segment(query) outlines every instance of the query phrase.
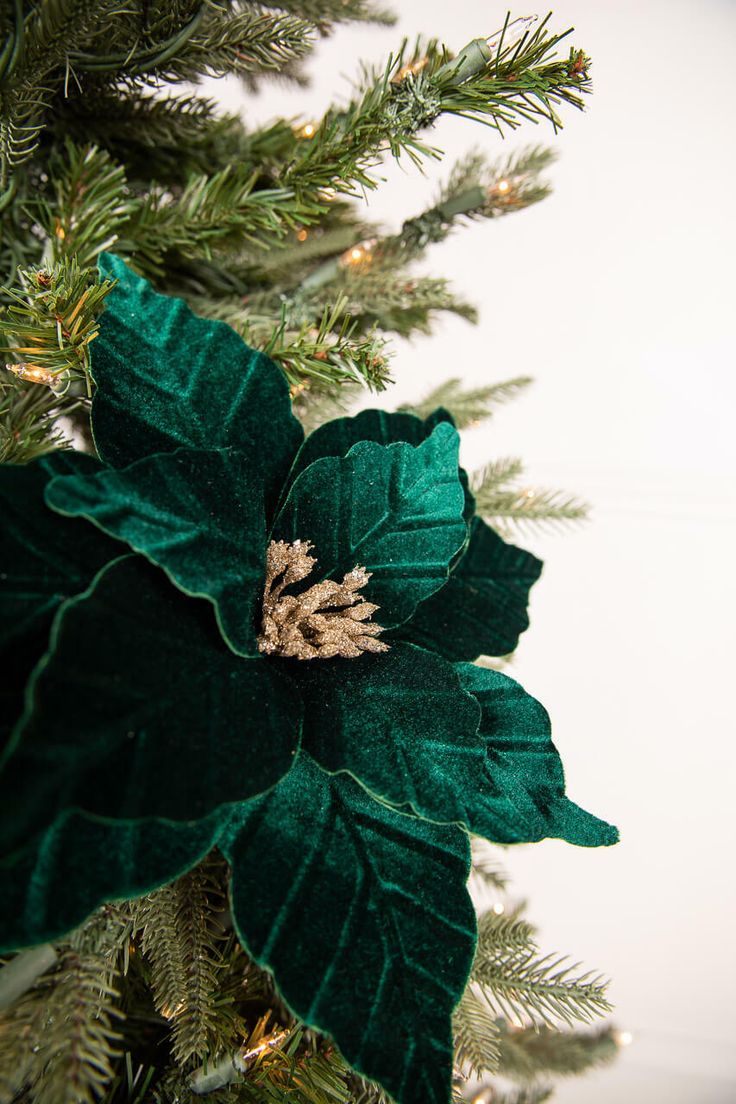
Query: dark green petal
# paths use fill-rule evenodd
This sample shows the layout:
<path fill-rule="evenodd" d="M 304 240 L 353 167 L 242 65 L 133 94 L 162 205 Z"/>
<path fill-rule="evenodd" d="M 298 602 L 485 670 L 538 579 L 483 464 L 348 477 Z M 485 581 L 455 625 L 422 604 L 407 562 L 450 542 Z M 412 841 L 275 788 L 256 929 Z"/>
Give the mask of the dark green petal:
<path fill-rule="evenodd" d="M 611 845 L 617 841 L 618 833 L 614 827 L 588 813 L 566 798 L 562 763 L 551 738 L 550 720 L 546 710 L 517 683 L 499 672 L 469 664 L 457 664 L 461 685 L 477 699 L 482 711 L 480 734 L 487 746 L 487 787 L 479 787 L 477 801 L 470 827 L 473 832 L 499 843 L 532 842 L 548 837 L 559 838 L 581 846 Z"/>
<path fill-rule="evenodd" d="M 83 516 L 165 569 L 174 582 L 187 594 L 206 597 L 214 602 L 222 632 L 233 649 L 243 655 L 258 656 L 256 630 L 262 606 L 265 571 L 265 521 L 262 487 L 252 481 L 249 462 L 238 450 L 182 450 L 145 457 L 123 470 L 105 469 L 89 476 L 81 475 L 54 480 L 46 492 L 48 504 L 63 514 Z"/>
<path fill-rule="evenodd" d="M 374 799 L 347 775 L 328 776 L 303 752 L 291 772 L 269 795 L 249 802 L 234 814 L 242 819 L 239 836 L 220 845 L 232 865 L 232 908 L 235 925 L 249 952 L 272 971 L 284 999 L 302 1021 L 332 1035 L 345 1058 L 358 1070 L 379 1081 L 399 1104 L 447 1104 L 451 1091 L 452 1055 L 451 1014 L 465 987 L 475 945 L 475 917 L 465 884 L 468 867 L 468 838 L 462 830 L 399 814 Z"/>
<path fill-rule="evenodd" d="M 59 473 L 90 473 L 99 469 L 99 462 L 84 454 L 60 450 L 24 466 L 0 465 L 0 671 L 0 748 L 4 743 L 23 708 L 23 692 L 28 676 L 45 649 L 54 612 L 65 599 L 82 591 L 102 566 L 120 554 L 122 546 L 80 521 L 61 519 L 44 504 L 44 490 L 49 480 Z"/>
<path fill-rule="evenodd" d="M 209 606 L 180 594 L 162 573 L 140 557 L 128 556 L 104 569 L 88 592 L 62 607 L 53 626 L 51 652 L 39 665 L 29 690 L 27 708 L 0 772 L 0 805 L 3 809 L 4 851 L 49 825 L 60 812 L 71 808 L 119 820 L 154 816 L 185 822 L 272 787 L 290 768 L 298 743 L 302 704 L 285 676 L 265 660 L 247 660 L 234 655 L 221 639 Z"/>
<path fill-rule="evenodd" d="M 48 623 L 52 614 L 63 600 L 83 590 L 101 567 L 123 551 L 120 545 L 77 521 L 60 520 L 45 504 L 44 491 L 49 481 L 59 474 L 88 475 L 99 470 L 99 462 L 80 452 L 58 451 L 24 466 L 6 465 L 0 466 L 0 604 L 0 647 L 6 647 L 40 625 Z"/>
<path fill-rule="evenodd" d="M 305 710 L 303 746 L 328 772 L 348 771 L 375 795 L 395 805 L 410 805 L 415 812 L 434 821 L 468 823 L 475 796 L 485 776 L 486 746 L 478 735 L 480 709 L 474 698 L 462 689 L 453 666 L 436 655 L 414 647 L 396 643 L 389 652 L 352 659 L 302 663 L 294 660 L 289 667 L 302 694 Z"/>
<path fill-rule="evenodd" d="M 339 579 L 357 565 L 364 565 L 373 575 L 364 593 L 381 607 L 376 619 L 384 626 L 396 625 L 410 617 L 418 602 L 432 594 L 446 581 L 449 563 L 467 538 L 463 516 L 463 494 L 457 472 L 458 435 L 450 425 L 442 424 L 418 448 L 401 442 L 386 447 L 372 442 L 360 442 L 343 458 L 328 457 L 315 462 L 298 476 L 277 519 L 274 532 L 275 539 L 312 541 L 320 575 Z"/>
<path fill-rule="evenodd" d="M 21 851 L 0 862 L 0 952 L 4 953 L 61 937 L 82 922 L 98 905 L 112 900 L 137 897 L 150 892 L 186 872 L 214 847 L 231 811 L 221 810 L 199 821 L 175 825 L 152 819 L 131 824 L 116 824 L 79 813 L 67 813 Z"/>
<path fill-rule="evenodd" d="M 304 434 L 291 412 L 288 387 L 282 372 L 265 355 L 248 347 L 229 325 L 195 316 L 183 300 L 156 293 L 148 282 L 134 274 L 121 259 L 104 253 L 98 261 L 102 276 L 118 280 L 100 320 L 100 333 L 92 348 L 92 373 L 97 386 L 92 416 L 96 444 L 103 461 L 120 468 L 144 456 L 181 447 L 212 448 L 236 447 L 247 453 L 268 505 L 276 498 Z"/>
<path fill-rule="evenodd" d="M 438 424 L 448 423 L 454 427 L 454 421 L 449 411 L 439 408 L 426 421 L 409 413 L 397 413 L 374 409 L 361 411 L 357 415 L 332 420 L 319 427 L 307 437 L 297 454 L 288 482 L 288 487 L 300 473 L 317 460 L 329 456 L 344 457 L 357 442 L 370 441 L 385 445 L 402 442 L 417 446 L 429 437 Z M 473 515 L 475 503 L 469 488 L 466 474 L 461 468 L 459 474 L 466 498 L 465 514 L 468 521 Z"/>
<path fill-rule="evenodd" d="M 529 625 L 527 606 L 531 587 L 541 574 L 543 564 L 531 554 L 506 542 L 479 518 L 472 521 L 469 544 L 453 568 L 446 586 L 419 605 L 410 622 L 397 631 L 401 638 L 433 650 L 454 661 L 476 659 L 479 655 L 502 656 L 515 650 L 520 635 Z"/>

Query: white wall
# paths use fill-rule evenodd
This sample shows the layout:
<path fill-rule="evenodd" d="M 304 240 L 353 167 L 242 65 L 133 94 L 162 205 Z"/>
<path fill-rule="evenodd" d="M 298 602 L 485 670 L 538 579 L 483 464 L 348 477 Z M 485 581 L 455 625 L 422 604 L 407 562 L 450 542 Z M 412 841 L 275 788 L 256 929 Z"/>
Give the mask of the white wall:
<path fill-rule="evenodd" d="M 734 420 L 733 256 L 736 237 L 732 198 L 736 161 L 731 120 L 736 13 L 734 0 L 558 0 L 554 25 L 578 27 L 574 39 L 594 57 L 595 90 L 586 115 L 565 111 L 566 129 L 557 139 L 547 127 L 527 127 L 503 144 L 491 130 L 453 119 L 438 125 L 433 138 L 452 155 L 478 143 L 492 155 L 531 140 L 554 143 L 562 158 L 552 172 L 556 194 L 536 209 L 464 232 L 436 250 L 429 264 L 481 307 L 480 327 L 444 319 L 433 337 L 398 346 L 397 383 L 384 402 L 391 406 L 458 371 L 471 383 L 529 372 L 539 381 L 533 392 L 466 437 L 464 459 L 472 467 L 501 454 L 524 456 L 533 480 L 579 492 L 596 504 L 593 524 L 564 536 L 536 537 L 525 542 L 547 562 L 533 601 L 532 624 L 512 673 L 548 705 L 574 799 L 620 825 L 623 843 L 608 852 L 589 852 L 553 842 L 511 851 L 507 862 L 550 950 L 566 950 L 613 975 L 618 1022 L 636 1036 L 618 1068 L 559 1088 L 560 1103 L 723 1104 L 736 1100 L 733 931 L 736 918 L 733 686 L 736 442 Z M 251 123 L 279 114 L 316 117 L 362 59 L 381 60 L 403 34 L 433 33 L 455 49 L 502 24 L 505 7 L 466 0 L 406 0 L 398 29 L 346 29 L 320 47 L 312 66 L 314 85 L 306 92 L 273 87 L 245 109 Z M 444 169 L 430 166 L 428 176 L 388 166 L 389 183 L 370 199 L 370 215 L 390 228 L 421 208 L 433 194 Z M 228 103 L 241 94 L 230 85 Z"/>

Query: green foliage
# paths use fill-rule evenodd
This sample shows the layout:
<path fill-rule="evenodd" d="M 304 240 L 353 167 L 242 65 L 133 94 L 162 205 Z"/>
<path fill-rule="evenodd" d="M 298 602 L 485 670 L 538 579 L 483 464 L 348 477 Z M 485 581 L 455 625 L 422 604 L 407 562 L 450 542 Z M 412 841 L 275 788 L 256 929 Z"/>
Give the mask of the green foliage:
<path fill-rule="evenodd" d="M 514 399 L 533 382 L 531 378 L 523 376 L 477 388 L 465 388 L 461 379 L 453 378 L 446 381 L 434 389 L 416 404 L 405 404 L 398 409 L 410 411 L 420 417 L 426 418 L 438 406 L 448 410 L 459 429 L 471 426 L 491 416 L 495 407 Z"/>
<path fill-rule="evenodd" d="M 499 893 L 504 893 L 508 884 L 508 876 L 499 862 L 495 852 L 482 838 L 473 838 L 472 843 L 472 875 L 485 887 Z"/>
<path fill-rule="evenodd" d="M 59 423 L 59 416 L 73 417 L 84 412 L 92 386 L 89 371 L 90 346 L 99 333 L 97 319 L 112 284 L 99 278 L 97 271 L 80 266 L 76 260 L 65 258 L 47 266 L 21 270 L 22 292 L 6 289 L 7 305 L 0 315 L 0 354 L 6 362 L 5 370 L 0 366 L 0 459 L 4 462 L 27 462 L 65 444 L 65 437 Z"/>
<path fill-rule="evenodd" d="M 463 75 L 438 42 L 418 43 L 412 50 L 406 42 L 381 70 L 366 71 L 362 92 L 343 109 L 331 109 L 317 125 L 316 130 L 283 178 L 298 193 L 332 187 L 345 192 L 377 186 L 373 171 L 384 143 L 396 159 L 406 153 L 415 163 L 438 153 L 417 137 L 417 133 L 432 124 L 440 114 L 452 114 L 486 123 L 501 131 L 515 128 L 524 120 L 548 119 L 555 127 L 562 125 L 553 107 L 562 102 L 581 108 L 581 95 L 590 90 L 586 71 L 573 65 L 574 52 L 566 59 L 554 59 L 555 51 L 567 35 L 549 34 L 546 20 L 532 33 L 527 32 L 518 43 L 505 48 L 502 41 L 494 54 L 483 40 L 478 40 L 479 65 Z M 421 58 L 422 66 L 415 72 L 406 70 Z"/>
<path fill-rule="evenodd" d="M 50 386 L 55 389 L 81 382 L 86 393 L 91 394 L 91 381 L 89 373 L 90 345 L 99 333 L 97 320 L 112 283 L 99 278 L 97 271 L 80 265 L 77 260 L 65 258 L 53 264 L 21 271 L 23 293 L 4 289 L 10 301 L 0 318 L 0 340 L 5 353 L 13 357 L 19 377 L 33 380 L 36 370 L 42 374 L 41 386 Z"/>
<path fill-rule="evenodd" d="M 533 941 L 531 927 L 524 921 L 489 912 L 480 917 L 478 946 L 471 977 L 479 986 L 491 1009 L 512 1023 L 530 1021 L 534 1024 L 554 1027 L 559 1024 L 588 1023 L 611 1009 L 605 995 L 606 984 L 601 976 L 590 972 L 575 976 L 566 959 L 553 955 L 540 956 Z"/>
<path fill-rule="evenodd" d="M 94 269 L 100 252 L 112 248 L 165 290 L 183 295 L 204 318 L 225 320 L 282 367 L 304 425 L 314 425 L 341 411 L 362 386 L 380 390 L 390 381 L 384 333 L 427 332 L 439 309 L 473 320 L 474 308 L 457 300 L 444 280 L 412 277 L 405 266 L 465 221 L 508 214 L 543 199 L 549 190 L 540 175 L 552 159 L 544 148 L 525 149 L 493 164 L 475 153 L 460 161 L 433 206 L 388 235 L 365 225 L 345 199 L 377 185 L 384 152 L 419 163 L 440 154 L 421 135 L 443 113 L 473 118 L 502 132 L 542 118 L 557 128 L 559 104 L 579 107 L 589 89 L 588 60 L 580 50 L 557 56 L 562 39 L 542 25 L 511 42 L 511 27 L 491 46 L 479 39 L 454 58 L 436 42 L 405 45 L 377 72 L 367 72 L 351 103 L 331 108 L 309 136 L 282 119 L 252 131 L 194 91 L 160 89 L 161 82 L 196 83 L 202 76 L 235 74 L 249 86 L 269 74 L 300 81 L 302 60 L 318 36 L 347 20 L 391 21 L 363 0 L 280 0 L 265 8 L 234 0 L 18 0 L 0 4 L 0 280 L 0 338 L 4 358 L 22 374 L 0 369 L 0 461 L 27 462 L 65 443 L 59 419 L 85 437 L 91 389 L 90 350 L 111 284 Z M 247 958 L 228 929 L 224 864 L 212 858 L 172 885 L 128 906 L 107 906 L 57 948 L 60 960 L 0 1017 L 0 1104 L 29 1099 L 34 1104 L 146 1104 L 190 1099 L 194 1060 L 229 1066 L 236 1079 L 206 1099 L 271 1104 L 391 1104 L 382 1089 L 352 1072 L 330 1042 L 295 1024 L 267 974 Z M 522 1081 L 580 1070 L 610 1054 L 611 1032 L 559 1034 L 543 1022 L 595 1014 L 606 1006 L 599 987 L 535 956 L 531 928 L 513 918 L 482 920 L 475 988 L 466 991 L 455 1016 L 458 1061 L 477 1070 L 496 1068 Z M 499 462 L 475 478 L 480 507 L 500 528 L 514 522 L 570 520 L 585 512 L 581 503 L 549 492 L 526 492 L 512 486 L 522 473 L 518 461 Z M 105 885 L 130 861 L 153 885 L 160 881 L 155 852 L 132 827 L 122 847 L 111 846 L 106 824 L 79 819 L 52 841 L 64 855 L 82 832 L 108 860 Z M 453 380 L 414 409 L 423 414 L 440 403 L 451 408 L 460 425 L 472 425 L 527 384 L 522 378 L 468 392 Z M 219 375 L 211 381 L 211 420 L 224 424 L 229 388 Z M 546 1090 L 525 1088 L 507 1097 L 494 1088 L 493 1103 L 531 1104 L 546 1098 Z M 477 860 L 475 875 L 500 892 L 506 883 L 494 859 Z M 343 254 L 365 237 L 372 240 L 369 264 L 345 266 Z M 177 854 L 178 871 L 212 844 L 205 831 Z M 538 1031 L 512 1030 L 502 1011 L 542 1022 Z M 56 910 L 67 907 L 63 883 L 50 890 Z M 177 850 L 162 821 L 162 852 Z M 267 840 L 253 881 L 270 854 Z"/>
<path fill-rule="evenodd" d="M 137 0 L 121 9 L 116 0 L 36 0 L 9 10 L 0 60 L 0 258 L 9 291 L 0 294 L 9 308 L 25 300 L 27 330 L 44 326 L 44 307 L 14 275 L 67 261 L 86 271 L 111 246 L 167 291 L 182 293 L 206 316 L 224 318 L 271 352 L 283 366 L 295 394 L 308 398 L 356 381 L 379 390 L 388 380 L 382 333 L 427 332 L 436 312 L 448 310 L 474 320 L 474 308 L 456 298 L 443 280 L 408 277 L 403 266 L 464 217 L 493 217 L 544 197 L 538 175 L 550 158 L 543 149 L 524 152 L 492 167 L 473 157 L 459 166 L 433 209 L 408 221 L 398 234 L 381 239 L 366 270 L 342 270 L 339 259 L 366 231 L 349 207 L 335 199 L 373 186 L 385 150 L 417 160 L 437 154 L 419 134 L 443 112 L 474 117 L 501 128 L 544 115 L 556 126 L 555 103 L 578 105 L 589 86 L 582 54 L 555 59 L 562 39 L 543 24 L 517 41 L 477 42 L 453 59 L 435 42 L 402 47 L 379 72 L 364 74 L 362 87 L 348 106 L 332 108 L 306 132 L 281 120 L 248 133 L 237 117 L 220 115 L 208 99 L 192 92 L 157 91 L 160 80 L 177 83 L 214 75 L 292 74 L 317 33 L 328 33 L 338 21 L 388 19 L 361 0 L 290 0 L 266 10 L 232 0 L 160 2 Z M 29 460 L 54 439 L 53 419 L 72 413 L 83 438 L 87 432 L 75 392 L 29 400 L 16 387 L 1 387 L 5 456 Z M 76 373 L 78 351 L 61 340 L 52 357 L 60 376 Z M 498 192 L 499 172 L 507 175 L 511 191 Z"/>
<path fill-rule="evenodd" d="M 385 341 L 375 328 L 365 333 L 359 329 L 357 317 L 350 312 L 347 297 L 342 295 L 326 306 L 317 322 L 304 321 L 297 329 L 291 325 L 286 311 L 282 310 L 281 322 L 274 328 L 273 320 L 250 312 L 237 300 L 222 300 L 215 309 L 195 298 L 191 301 L 194 309 L 227 322 L 249 343 L 262 348 L 283 370 L 294 398 L 307 388 L 315 390 L 326 388 L 334 394 L 334 385 L 358 384 L 380 392 L 391 382 Z"/>
<path fill-rule="evenodd" d="M 498 162 L 489 164 L 485 156 L 477 151 L 471 152 L 457 162 L 435 205 L 420 214 L 405 221 L 399 233 L 383 239 L 375 251 L 384 264 L 393 266 L 420 257 L 428 246 L 443 241 L 462 221 L 499 217 L 527 207 L 546 198 L 551 188 L 538 176 L 555 159 L 554 151 L 540 146 L 514 152 Z"/>
<path fill-rule="evenodd" d="M 62 945 L 56 966 L 36 982 L 0 1019 L 0 1102 L 10 1104 L 24 1088 L 30 1091 L 33 1104 L 94 1104 L 105 1092 L 113 1078 L 120 1051 L 119 963 L 130 932 L 129 920 L 124 911 L 114 906 L 106 906 Z"/>
<path fill-rule="evenodd" d="M 480 1076 L 485 1073 L 495 1073 L 498 1069 L 500 1054 L 500 1028 L 486 1002 L 469 986 L 465 991 L 454 1013 L 453 1026 L 455 1041 L 455 1061 L 460 1068 L 475 1076 Z"/>
<path fill-rule="evenodd" d="M 515 527 L 524 528 L 534 525 L 546 527 L 587 520 L 590 508 L 587 503 L 577 497 L 561 491 L 530 487 L 519 483 L 524 471 L 523 464 L 519 459 L 498 459 L 477 471 L 471 476 L 471 487 L 477 503 L 477 512 L 502 533 L 508 533 Z"/>
<path fill-rule="evenodd" d="M 223 946 L 227 937 L 221 926 L 220 916 L 225 906 L 222 872 L 213 860 L 207 860 L 178 880 L 131 904 L 134 934 L 139 937 L 141 951 L 150 963 L 150 983 L 157 1011 L 171 1024 L 173 1058 L 182 1066 L 193 1058 L 205 1059 L 220 1051 L 235 1046 L 237 1025 L 217 1002 L 224 963 Z"/>
<path fill-rule="evenodd" d="M 498 1069 L 505 1077 L 522 1082 L 531 1082 L 537 1079 L 581 1075 L 591 1069 L 609 1064 L 617 1057 L 618 1047 L 614 1030 L 610 1025 L 594 1031 L 559 1031 L 543 1025 L 535 1028 L 512 1029 L 506 1025 L 500 1032 Z"/>
<path fill-rule="evenodd" d="M 67 414 L 74 408 L 65 402 L 63 407 L 53 392 L 46 388 L 26 383 L 0 368 L 0 463 L 25 463 L 65 445 L 65 437 L 58 423 L 58 415 L 61 408 Z"/>

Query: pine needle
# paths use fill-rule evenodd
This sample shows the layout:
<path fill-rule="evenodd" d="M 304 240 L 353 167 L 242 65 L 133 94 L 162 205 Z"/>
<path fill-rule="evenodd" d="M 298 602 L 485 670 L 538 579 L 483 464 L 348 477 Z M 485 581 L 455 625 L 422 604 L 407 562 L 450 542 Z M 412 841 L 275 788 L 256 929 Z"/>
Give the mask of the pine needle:
<path fill-rule="evenodd" d="M 173 1055 L 182 1064 L 193 1058 L 204 1060 L 228 1044 L 231 1024 L 218 1007 L 220 974 L 223 969 L 222 949 L 225 936 L 218 922 L 218 915 L 224 904 L 221 864 L 212 860 L 202 863 L 180 879 L 131 904 L 134 930 L 151 968 L 151 983 L 157 1010 L 171 1025 Z"/>
<path fill-rule="evenodd" d="M 455 1062 L 463 1071 L 475 1076 L 480 1076 L 484 1073 L 495 1073 L 498 1069 L 500 1054 L 499 1044 L 500 1038 L 500 1030 L 493 1014 L 484 1000 L 469 987 L 465 991 L 455 1011 L 453 1019 L 453 1027 L 455 1042 Z"/>
<path fill-rule="evenodd" d="M 583 521 L 588 519 L 590 508 L 587 503 L 575 496 L 562 491 L 516 484 L 523 474 L 523 464 L 517 459 L 500 459 L 474 472 L 471 477 L 471 488 L 476 500 L 476 511 L 504 535 L 511 533 L 514 527 L 522 529 L 532 526 L 553 527 Z"/>
<path fill-rule="evenodd" d="M 438 407 L 443 407 L 451 413 L 459 429 L 474 425 L 491 416 L 495 407 L 514 399 L 534 381 L 529 377 L 523 376 L 478 388 L 465 388 L 461 380 L 457 378 L 449 379 L 430 392 L 416 404 L 405 404 L 399 408 L 423 418 L 427 417 Z"/>

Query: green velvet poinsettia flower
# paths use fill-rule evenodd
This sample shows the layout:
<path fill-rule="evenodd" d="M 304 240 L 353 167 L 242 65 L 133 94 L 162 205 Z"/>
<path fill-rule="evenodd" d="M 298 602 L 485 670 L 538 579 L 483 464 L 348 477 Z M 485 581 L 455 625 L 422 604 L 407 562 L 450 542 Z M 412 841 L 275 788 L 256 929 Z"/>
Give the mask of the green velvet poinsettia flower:
<path fill-rule="evenodd" d="M 67 451 L 0 472 L 3 519 L 1 629 L 7 678 L 0 702 L 6 745 L 0 765 L 2 948 L 11 949 L 63 935 L 105 900 L 140 895 L 177 877 L 217 846 L 230 862 L 232 918 L 247 952 L 271 971 L 296 1016 L 333 1036 L 347 1060 L 404 1104 L 449 1101 L 452 1063 L 451 1013 L 466 983 L 475 945 L 474 913 L 466 889 L 470 832 L 504 844 L 554 836 L 587 846 L 613 843 L 616 831 L 566 799 L 562 771 L 544 708 L 511 679 L 468 661 L 512 650 L 527 621 L 527 595 L 542 566 L 531 555 L 504 542 L 477 517 L 458 459 L 458 436 L 449 416 L 440 411 L 427 421 L 373 410 L 327 423 L 304 441 L 281 372 L 224 325 L 196 318 L 183 302 L 157 294 L 118 259 L 106 255 L 102 272 L 117 279 L 94 351 L 93 430 L 100 460 Z"/>

